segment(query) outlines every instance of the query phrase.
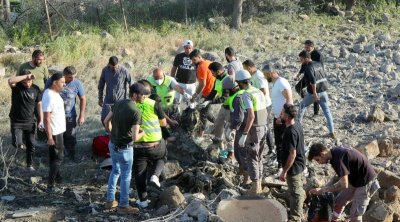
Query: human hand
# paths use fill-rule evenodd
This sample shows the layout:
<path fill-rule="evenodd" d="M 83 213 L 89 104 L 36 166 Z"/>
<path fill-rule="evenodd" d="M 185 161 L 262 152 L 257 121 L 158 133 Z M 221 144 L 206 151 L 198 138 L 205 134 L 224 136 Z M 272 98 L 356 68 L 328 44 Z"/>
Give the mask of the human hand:
<path fill-rule="evenodd" d="M 199 108 L 204 108 L 210 104 L 211 102 L 212 101 L 209 100 L 205 101 L 197 106 L 199 106 Z"/>
<path fill-rule="evenodd" d="M 232 129 L 229 127 L 228 126 L 225 130 L 225 139 L 229 142 L 231 142 L 235 137 L 235 133 L 236 133 L 234 129 Z"/>
<path fill-rule="evenodd" d="M 178 121 L 171 119 L 169 123 L 170 123 L 170 125 L 174 126 L 174 127 L 179 125 Z"/>
<path fill-rule="evenodd" d="M 48 145 L 50 146 L 54 146 L 55 145 L 55 141 L 54 141 L 53 137 L 50 137 L 47 142 Z"/>
<path fill-rule="evenodd" d="M 280 180 L 284 182 L 286 182 L 286 179 L 287 173 L 283 171 L 282 172 L 279 177 L 279 181 Z"/>
<path fill-rule="evenodd" d="M 34 74 L 27 74 L 26 77 L 27 80 L 34 80 L 36 78 Z"/>
<path fill-rule="evenodd" d="M 318 102 L 320 99 L 321 98 L 317 95 L 319 94 L 313 94 L 313 98 L 315 102 Z"/>
<path fill-rule="evenodd" d="M 81 126 L 82 126 L 85 120 L 83 116 L 80 116 L 78 120 L 78 125 Z"/>
<path fill-rule="evenodd" d="M 247 134 L 242 134 L 242 136 L 240 138 L 238 143 L 239 147 L 245 147 L 245 143 L 247 138 Z"/>
<path fill-rule="evenodd" d="M 311 189 L 309 192 L 310 194 L 315 195 L 319 195 L 323 193 L 323 189 L 321 188 L 314 188 L 316 189 Z"/>

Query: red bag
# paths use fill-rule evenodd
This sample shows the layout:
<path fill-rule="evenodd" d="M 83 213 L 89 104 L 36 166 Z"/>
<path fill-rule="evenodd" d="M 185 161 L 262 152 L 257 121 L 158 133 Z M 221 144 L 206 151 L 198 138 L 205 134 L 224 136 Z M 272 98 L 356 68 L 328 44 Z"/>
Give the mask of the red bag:
<path fill-rule="evenodd" d="M 110 139 L 109 135 L 101 135 L 103 136 L 98 136 L 93 139 L 92 147 L 92 151 L 95 155 L 107 158 L 111 157 L 110 156 L 109 150 L 108 146 Z"/>

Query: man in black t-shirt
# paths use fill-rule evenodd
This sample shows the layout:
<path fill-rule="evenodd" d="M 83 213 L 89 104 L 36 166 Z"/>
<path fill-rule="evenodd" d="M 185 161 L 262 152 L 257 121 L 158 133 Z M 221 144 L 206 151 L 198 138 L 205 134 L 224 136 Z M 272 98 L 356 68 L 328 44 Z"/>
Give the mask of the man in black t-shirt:
<path fill-rule="evenodd" d="M 171 76 L 175 78 L 178 83 L 184 90 L 186 92 L 191 96 L 195 93 L 196 87 L 196 71 L 195 64 L 192 64 L 192 61 L 189 56 L 192 51 L 194 46 L 192 40 L 185 40 L 183 44 L 184 52 L 180 53 L 176 55 L 173 63 L 173 67 L 171 69 Z M 176 93 L 175 98 L 175 102 L 180 103 L 183 97 L 181 93 Z"/>
<path fill-rule="evenodd" d="M 12 101 L 10 113 L 9 115 L 11 124 L 12 144 L 18 148 L 25 149 L 26 147 L 26 161 L 28 170 L 33 171 L 35 170 L 32 165 L 34 149 L 34 141 L 36 125 L 33 117 L 35 108 L 38 110 L 38 126 L 43 127 L 43 115 L 41 101 L 41 92 L 38 86 L 34 85 L 33 81 L 36 77 L 28 71 L 24 70 L 23 75 L 15 76 L 8 79 L 8 83 L 12 90 Z"/>
<path fill-rule="evenodd" d="M 324 70 L 321 64 L 312 61 L 310 53 L 304 50 L 299 55 L 300 61 L 305 67 L 304 73 L 304 77 L 307 87 L 307 93 L 299 105 L 300 109 L 298 118 L 301 123 L 307 107 L 314 102 L 318 102 L 326 118 L 329 132 L 329 136 L 333 139 L 336 139 L 334 130 L 333 117 L 329 107 L 329 98 L 327 92 L 327 81 Z"/>
<path fill-rule="evenodd" d="M 344 145 L 336 147 L 330 150 L 322 144 L 318 143 L 311 146 L 308 157 L 309 161 L 314 160 L 320 164 L 326 164 L 330 163 L 340 180 L 332 185 L 328 185 L 321 188 L 317 188 L 310 191 L 311 194 L 319 195 L 325 192 L 340 192 L 336 198 L 334 208 L 333 217 L 331 221 L 337 221 L 347 204 L 352 200 L 352 205 L 350 211 L 350 221 L 362 221 L 362 217 L 366 210 L 370 200 L 373 195 L 379 188 L 379 184 L 376 178 L 376 174 L 372 166 L 366 156 L 350 146 Z"/>
<path fill-rule="evenodd" d="M 287 180 L 289 195 L 290 193 L 290 210 L 289 219 L 293 221 L 301 221 L 303 214 L 303 203 L 305 199 L 305 192 L 303 188 L 304 175 L 303 174 L 305 167 L 306 158 L 305 158 L 303 129 L 300 123 L 295 120 L 297 114 L 296 109 L 293 105 L 285 103 L 280 118 L 286 127 L 283 134 L 283 146 L 282 153 L 283 169 L 279 178 L 282 182 Z"/>

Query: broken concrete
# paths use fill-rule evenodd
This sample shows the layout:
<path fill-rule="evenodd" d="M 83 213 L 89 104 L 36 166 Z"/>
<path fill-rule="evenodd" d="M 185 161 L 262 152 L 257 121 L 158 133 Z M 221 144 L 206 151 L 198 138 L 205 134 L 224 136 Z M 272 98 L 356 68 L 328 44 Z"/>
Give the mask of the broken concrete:
<path fill-rule="evenodd" d="M 373 141 L 367 144 L 365 144 L 359 145 L 355 148 L 362 153 L 369 159 L 373 159 L 379 155 L 380 154 L 379 145 L 378 147 L 378 142 L 377 140 L 373 140 Z"/>
<path fill-rule="evenodd" d="M 173 186 L 169 187 L 164 191 L 160 194 L 159 199 L 158 206 L 168 205 L 170 208 L 175 208 L 179 206 L 185 202 L 185 199 L 183 195 L 177 186 Z"/>

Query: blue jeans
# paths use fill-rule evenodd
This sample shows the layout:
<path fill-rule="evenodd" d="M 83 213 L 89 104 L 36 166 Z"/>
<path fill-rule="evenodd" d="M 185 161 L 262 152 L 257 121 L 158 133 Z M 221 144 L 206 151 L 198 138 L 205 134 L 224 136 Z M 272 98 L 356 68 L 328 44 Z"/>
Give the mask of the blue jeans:
<path fill-rule="evenodd" d="M 110 154 L 112 161 L 112 170 L 109 176 L 108 184 L 107 197 L 107 201 L 111 201 L 115 200 L 115 195 L 117 182 L 120 175 L 121 175 L 120 186 L 120 196 L 119 207 L 125 207 L 129 206 L 129 191 L 131 178 L 131 174 L 133 161 L 133 147 L 125 145 L 119 149 L 111 142 L 109 142 L 109 148 Z"/>
<path fill-rule="evenodd" d="M 329 108 L 329 104 L 330 104 L 327 92 L 326 91 L 318 93 L 319 98 L 321 99 L 318 102 L 322 110 L 327 121 L 329 132 L 333 134 L 334 130 L 333 118 Z M 314 99 L 312 94 L 307 93 L 303 99 L 300 103 L 300 108 L 298 117 L 300 122 L 302 121 L 306 108 L 314 102 Z"/>

